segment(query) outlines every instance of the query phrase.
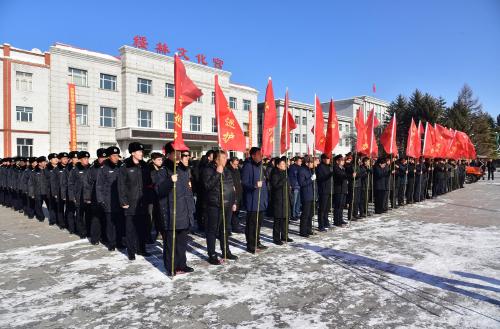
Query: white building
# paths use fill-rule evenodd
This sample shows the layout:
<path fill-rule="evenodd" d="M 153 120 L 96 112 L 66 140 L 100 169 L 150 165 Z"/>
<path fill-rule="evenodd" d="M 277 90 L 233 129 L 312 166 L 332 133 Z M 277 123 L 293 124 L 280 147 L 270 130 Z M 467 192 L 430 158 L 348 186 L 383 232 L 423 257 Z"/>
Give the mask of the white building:
<path fill-rule="evenodd" d="M 0 124 L 4 126 L 0 151 L 4 156 L 45 154 L 69 149 L 69 117 L 68 106 L 69 100 L 68 83 L 76 84 L 77 136 L 78 150 L 87 150 L 94 154 L 97 148 L 118 144 L 125 155 L 128 142 L 139 141 L 145 145 L 147 152 L 162 150 L 163 145 L 173 138 L 173 109 L 174 105 L 173 58 L 148 51 L 126 46 L 120 47 L 120 56 L 113 56 L 61 44 L 53 45 L 48 53 L 20 50 L 3 44 L 2 91 L 3 116 Z M 231 82 L 231 72 L 185 61 L 187 74 L 203 92 L 203 96 L 184 110 L 183 135 L 194 156 L 200 156 L 201 152 L 217 147 L 217 139 L 213 98 L 215 73 L 219 75 L 219 82 L 247 138 L 247 143 L 249 147 L 257 144 L 257 89 Z M 16 80 L 12 78 L 19 76 L 19 86 L 16 90 Z M 18 112 L 21 119 L 17 120 L 13 114 Z"/>

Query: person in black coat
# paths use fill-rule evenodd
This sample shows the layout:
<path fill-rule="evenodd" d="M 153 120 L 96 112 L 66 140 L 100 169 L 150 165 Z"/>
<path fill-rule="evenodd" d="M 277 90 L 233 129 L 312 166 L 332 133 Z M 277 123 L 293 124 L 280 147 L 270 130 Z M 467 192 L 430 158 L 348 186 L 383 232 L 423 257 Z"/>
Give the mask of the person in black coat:
<path fill-rule="evenodd" d="M 402 207 L 405 203 L 405 196 L 407 185 L 407 177 L 408 171 L 407 160 L 406 158 L 402 158 L 397 162 L 396 173 L 397 178 L 396 181 L 397 184 L 396 187 L 398 189 L 397 196 L 397 205 Z"/>
<path fill-rule="evenodd" d="M 76 165 L 79 161 L 78 156 L 78 151 L 72 151 L 68 153 L 69 161 L 65 168 L 60 176 L 60 182 L 61 198 L 65 205 L 65 210 L 64 214 L 65 218 L 65 222 L 67 226 L 70 233 L 79 233 L 74 230 L 77 226 L 76 217 L 76 206 L 75 202 L 70 199 L 69 194 L 69 178 L 72 172 Z"/>
<path fill-rule="evenodd" d="M 118 186 L 117 182 L 119 167 L 119 158 L 120 150 L 116 147 L 113 146 L 108 148 L 104 154 L 108 156 L 108 159 L 104 161 L 101 169 L 97 171 L 96 182 L 96 198 L 97 202 L 103 209 L 105 216 L 105 222 L 108 251 L 114 251 L 116 247 L 120 248 L 123 247 L 121 240 L 121 233 L 119 230 L 119 222 L 123 222 L 123 211 L 120 205 L 118 194 Z M 117 234 L 119 238 L 117 240 Z"/>
<path fill-rule="evenodd" d="M 312 222 L 314 206 L 315 186 L 314 181 L 316 180 L 316 176 L 313 172 L 314 164 L 313 160 L 308 156 L 304 157 L 304 162 L 298 173 L 298 181 L 300 188 L 301 193 L 302 211 L 300 219 L 300 236 L 304 237 L 308 237 L 313 234 L 312 227 Z"/>
<path fill-rule="evenodd" d="M 358 156 L 358 165 L 356 168 L 356 180 L 354 184 L 354 195 L 352 213 L 352 219 L 356 220 L 362 217 L 365 217 L 366 191 L 367 184 L 368 170 L 367 166 L 369 162 L 369 158 L 361 158 L 361 156 Z"/>
<path fill-rule="evenodd" d="M 67 152 L 62 152 L 57 155 L 57 157 L 59 160 L 57 167 L 53 169 L 51 173 L 50 188 L 52 196 L 56 202 L 56 214 L 57 222 L 58 226 L 62 229 L 67 227 L 65 218 L 64 214 L 65 206 L 65 202 L 62 197 L 64 192 L 61 188 L 61 178 L 67 165 L 69 160 L 68 156 L 69 156 Z"/>
<path fill-rule="evenodd" d="M 144 195 L 144 188 L 151 179 L 147 169 L 147 165 L 143 160 L 143 155 L 144 147 L 141 143 L 135 142 L 131 142 L 128 147 L 129 157 L 125 160 L 118 173 L 118 194 L 120 205 L 124 210 L 125 220 L 125 232 L 127 247 L 127 252 L 129 260 L 135 260 L 135 255 L 138 254 L 146 257 L 150 256 L 145 247 L 146 234 L 145 230 L 146 226 L 145 219 L 147 211 L 147 201 Z"/>
<path fill-rule="evenodd" d="M 91 244 L 96 245 L 101 241 L 103 242 L 107 240 L 103 234 L 104 230 L 101 228 L 105 227 L 105 216 L 103 208 L 97 200 L 97 193 L 96 188 L 97 176 L 103 165 L 107 155 L 106 149 L 100 147 L 97 151 L 97 158 L 91 166 L 89 167 L 83 187 L 83 199 L 85 203 L 90 209 L 91 216 L 90 219 L 90 240 Z"/>
<path fill-rule="evenodd" d="M 173 148 L 171 141 L 165 147 L 166 158 L 162 168 L 152 177 L 155 191 L 158 198 L 162 220 L 163 240 L 163 259 L 167 275 L 171 276 L 175 274 L 179 274 L 193 271 L 193 268 L 187 266 L 186 261 L 187 235 L 190 229 L 194 224 L 194 215 L 195 207 L 188 169 L 181 161 L 178 166 L 174 175 L 175 150 Z M 175 184 L 175 198 L 176 210 L 174 218 L 174 182 Z M 174 258 L 172 262 L 172 248 L 174 248 Z M 174 268 L 172 272 L 172 263 Z"/>
<path fill-rule="evenodd" d="M 151 236 L 150 233 L 147 237 L 150 243 L 154 243 L 158 237 L 159 234 L 160 236 L 163 232 L 162 228 L 159 201 L 156 193 L 154 190 L 154 185 L 155 177 L 163 166 L 163 154 L 158 152 L 153 152 L 151 155 L 151 160 L 148 164 L 149 173 L 151 177 L 153 192 L 151 196 L 151 201 L 148 205 L 148 220 L 152 220 L 152 223 L 147 223 L 150 227 L 145 231 L 151 232 L 152 224 L 154 224 L 155 230 L 155 235 Z"/>
<path fill-rule="evenodd" d="M 239 159 L 236 157 L 232 157 L 228 163 L 227 166 L 232 176 L 233 182 L 235 188 L 236 200 L 236 210 L 232 212 L 231 220 L 230 225 L 231 223 L 231 231 L 234 233 L 244 233 L 242 226 L 239 221 L 239 213 L 242 201 L 243 189 L 241 182 L 241 178 L 239 166 Z"/>
<path fill-rule="evenodd" d="M 409 158 L 408 164 L 407 167 L 408 172 L 407 176 L 406 197 L 406 204 L 410 204 L 414 202 L 415 183 L 416 169 L 415 162 L 414 158 Z"/>
<path fill-rule="evenodd" d="M 285 157 L 282 157 L 275 160 L 275 167 L 271 172 L 270 176 L 271 194 L 271 202 L 273 205 L 273 215 L 274 219 L 273 226 L 273 242 L 278 245 L 282 245 L 283 241 L 292 242 L 293 240 L 288 237 L 288 231 L 289 219 L 292 215 L 291 210 L 292 200 L 291 187 L 287 178 L 287 166 Z"/>
<path fill-rule="evenodd" d="M 35 217 L 36 217 L 38 221 L 43 222 L 45 218 L 43 211 L 42 205 L 44 200 L 48 200 L 46 198 L 48 191 L 49 182 L 46 175 L 44 171 L 47 165 L 47 160 L 44 156 L 36 158 L 37 166 L 33 172 L 29 179 L 28 186 L 28 196 L 33 200 Z"/>
<path fill-rule="evenodd" d="M 491 159 L 489 159 L 486 164 L 486 167 L 488 171 L 488 180 L 494 180 L 494 174 L 496 170 L 496 166 L 493 160 Z"/>
<path fill-rule="evenodd" d="M 208 150 L 198 163 L 197 167 L 193 168 L 193 181 L 194 189 L 196 196 L 196 211 L 195 216 L 199 232 L 205 230 L 206 212 L 206 199 L 207 191 L 204 190 L 203 178 L 203 174 L 204 170 L 213 160 L 214 150 Z"/>
<path fill-rule="evenodd" d="M 458 167 L 459 186 L 461 188 L 465 187 L 464 186 L 466 175 L 466 162 L 465 160 L 461 160 Z"/>
<path fill-rule="evenodd" d="M 378 214 L 384 213 L 386 211 L 384 208 L 384 200 L 386 200 L 386 196 L 388 192 L 388 187 L 387 180 L 390 175 L 390 171 L 387 165 L 385 157 L 380 157 L 374 167 L 374 183 L 375 205 L 375 213 Z"/>
<path fill-rule="evenodd" d="M 68 179 L 68 195 L 69 201 L 73 203 L 76 207 L 75 214 L 76 233 L 82 238 L 86 238 L 88 234 L 90 227 L 91 210 L 90 205 L 84 202 L 84 183 L 87 179 L 90 154 L 85 151 L 80 151 L 77 155 L 78 161 L 70 172 Z"/>
<path fill-rule="evenodd" d="M 332 189 L 333 185 L 332 181 L 333 171 L 332 169 L 330 155 L 322 154 L 321 157 L 321 162 L 316 170 L 317 181 L 319 202 L 318 219 L 318 228 L 320 232 L 326 231 L 330 226 L 328 215 L 331 207 Z"/>
<path fill-rule="evenodd" d="M 233 255 L 230 250 L 228 243 L 229 225 L 227 219 L 231 217 L 232 213 L 236 208 L 236 203 L 235 188 L 230 171 L 226 168 L 227 160 L 227 155 L 224 151 L 220 150 L 214 152 L 214 161 L 204 169 L 203 176 L 204 189 L 211 192 L 207 196 L 207 209 L 206 236 L 208 256 L 208 262 L 213 265 L 220 265 L 221 263 L 215 251 L 215 247 L 216 237 L 220 242 L 220 246 L 223 258 L 226 259 L 236 260 L 237 256 Z"/>
<path fill-rule="evenodd" d="M 344 166 L 345 162 L 343 156 L 339 154 L 334 158 L 335 162 L 333 170 L 334 188 L 334 225 L 339 227 L 347 223 L 343 218 L 343 213 L 346 203 L 346 199 L 348 192 L 348 177 L 345 170 Z"/>

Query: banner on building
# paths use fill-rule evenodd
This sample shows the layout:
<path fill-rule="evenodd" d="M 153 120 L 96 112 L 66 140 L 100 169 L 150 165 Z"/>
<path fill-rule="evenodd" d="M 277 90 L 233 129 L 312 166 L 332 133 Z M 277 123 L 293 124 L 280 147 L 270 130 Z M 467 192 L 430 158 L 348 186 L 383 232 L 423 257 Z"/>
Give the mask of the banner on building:
<path fill-rule="evenodd" d="M 75 85 L 73 84 L 68 84 L 69 92 L 69 113 L 70 135 L 70 143 L 69 147 L 70 151 L 76 151 L 77 149 L 77 142 L 76 119 L 76 106 Z"/>

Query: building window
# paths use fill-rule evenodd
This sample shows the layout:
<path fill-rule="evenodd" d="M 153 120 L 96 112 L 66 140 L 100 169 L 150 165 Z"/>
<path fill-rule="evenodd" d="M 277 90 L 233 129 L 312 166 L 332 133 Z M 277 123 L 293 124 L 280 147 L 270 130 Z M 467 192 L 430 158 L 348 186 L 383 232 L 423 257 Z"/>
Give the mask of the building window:
<path fill-rule="evenodd" d="M 232 109 L 237 109 L 237 98 L 233 97 L 229 97 L 229 107 Z"/>
<path fill-rule="evenodd" d="M 343 129 L 342 127 L 344 126 L 341 124 L 339 124 L 339 129 L 340 133 Z"/>
<path fill-rule="evenodd" d="M 112 75 L 105 74 L 101 73 L 100 76 L 100 87 L 101 89 L 110 90 L 116 90 L 116 76 Z"/>
<path fill-rule="evenodd" d="M 300 136 L 299 134 L 295 134 L 294 137 L 294 143 L 300 143 Z"/>
<path fill-rule="evenodd" d="M 197 132 L 201 131 L 201 116 L 195 116 L 191 115 L 190 118 L 190 131 L 194 131 Z"/>
<path fill-rule="evenodd" d="M 69 67 L 68 69 L 70 78 L 70 81 L 73 83 L 77 86 L 81 86 L 86 87 L 88 86 L 88 82 L 87 71 L 85 70 L 78 69 Z"/>
<path fill-rule="evenodd" d="M 174 113 L 166 113 L 166 129 L 174 130 Z"/>
<path fill-rule="evenodd" d="M 303 134 L 302 137 L 302 142 L 303 144 L 307 144 L 307 134 Z"/>
<path fill-rule="evenodd" d="M 339 139 L 339 144 L 337 145 L 342 146 L 343 146 L 343 140 L 341 139 Z"/>
<path fill-rule="evenodd" d="M 217 122 L 215 117 L 213 117 L 211 121 L 212 123 L 212 133 L 217 133 L 218 131 Z"/>
<path fill-rule="evenodd" d="M 349 126 L 347 123 L 345 126 L 345 130 L 348 134 L 349 130 Z"/>
<path fill-rule="evenodd" d="M 28 73 L 24 72 L 16 71 L 16 88 L 17 90 L 26 91 L 32 91 L 32 73 Z"/>
<path fill-rule="evenodd" d="M 175 89 L 174 84 L 168 83 L 166 83 L 165 86 L 165 96 L 170 98 L 174 98 L 175 96 Z"/>
<path fill-rule="evenodd" d="M 151 128 L 152 120 L 152 111 L 144 110 L 138 110 L 138 126 L 141 127 L 147 128 Z"/>
<path fill-rule="evenodd" d="M 116 146 L 116 143 L 112 142 L 100 142 L 100 148 L 106 148 L 104 149 L 114 146 Z"/>
<path fill-rule="evenodd" d="M 138 78 L 137 87 L 137 91 L 138 93 L 151 94 L 152 82 L 152 80 L 145 79 L 141 78 Z"/>
<path fill-rule="evenodd" d="M 32 120 L 33 108 L 31 107 L 16 106 L 16 119 L 17 121 L 26 122 L 32 122 Z"/>
<path fill-rule="evenodd" d="M 249 123 L 243 123 L 243 129 L 244 135 L 245 137 L 249 137 Z"/>
<path fill-rule="evenodd" d="M 214 105 L 215 103 L 215 92 L 212 92 L 211 95 L 211 105 Z"/>
<path fill-rule="evenodd" d="M 24 157 L 32 157 L 33 155 L 33 139 L 23 138 L 17 138 L 17 155 Z"/>
<path fill-rule="evenodd" d="M 76 145 L 77 143 L 76 147 L 77 145 L 77 151 L 88 151 L 88 142 L 77 142 Z"/>
<path fill-rule="evenodd" d="M 116 127 L 116 108 L 106 107 L 100 107 L 100 126 L 103 127 Z"/>
<path fill-rule="evenodd" d="M 302 117 L 302 125 L 307 125 L 307 117 Z"/>
<path fill-rule="evenodd" d="M 300 116 L 295 116 L 295 121 L 298 126 L 300 123 Z"/>
<path fill-rule="evenodd" d="M 196 101 L 198 103 L 202 103 L 202 96 L 201 96 L 197 98 Z"/>
<path fill-rule="evenodd" d="M 83 104 L 76 104 L 76 124 L 81 126 L 85 126 L 88 125 L 88 106 Z"/>
<path fill-rule="evenodd" d="M 251 111 L 251 101 L 249 100 L 245 100 L 244 98 L 243 103 L 243 110 L 246 111 Z"/>

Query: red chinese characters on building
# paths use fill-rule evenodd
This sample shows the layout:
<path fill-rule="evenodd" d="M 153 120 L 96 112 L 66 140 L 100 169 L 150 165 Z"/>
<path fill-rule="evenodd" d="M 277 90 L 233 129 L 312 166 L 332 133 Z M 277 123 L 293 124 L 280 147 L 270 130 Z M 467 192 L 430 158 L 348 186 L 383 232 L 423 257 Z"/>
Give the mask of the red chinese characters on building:
<path fill-rule="evenodd" d="M 165 43 L 158 42 L 155 49 L 157 53 L 166 55 L 166 54 L 170 53 L 170 51 L 168 45 Z"/>
<path fill-rule="evenodd" d="M 196 54 L 197 61 L 198 63 L 203 65 L 207 65 L 206 56 L 203 54 L 198 54 L 197 56 Z"/>
<path fill-rule="evenodd" d="M 177 49 L 179 53 L 178 52 L 178 56 L 182 59 L 189 61 L 190 60 L 188 56 L 187 55 L 187 50 L 184 48 L 179 48 Z"/>
<path fill-rule="evenodd" d="M 218 58 L 213 58 L 213 63 L 215 68 L 220 69 L 224 68 L 223 67 L 223 63 L 224 63 L 222 59 Z"/>
<path fill-rule="evenodd" d="M 137 48 L 143 49 L 147 49 L 148 47 L 147 37 L 143 36 L 136 35 L 133 39 L 133 46 Z"/>

